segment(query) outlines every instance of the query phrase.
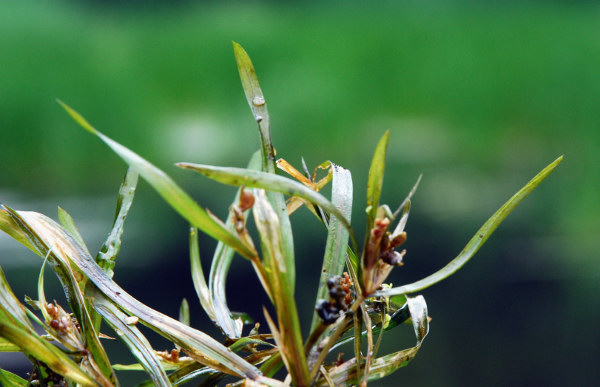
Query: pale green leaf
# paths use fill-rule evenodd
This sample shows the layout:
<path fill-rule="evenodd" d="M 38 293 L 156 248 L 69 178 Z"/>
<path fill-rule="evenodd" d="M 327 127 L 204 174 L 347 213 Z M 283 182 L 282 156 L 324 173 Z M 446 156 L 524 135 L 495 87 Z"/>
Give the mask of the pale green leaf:
<path fill-rule="evenodd" d="M 349 235 L 348 231 L 341 223 L 337 217 L 330 217 L 329 221 L 327 225 L 328 233 L 316 302 L 322 299 L 328 299 L 328 292 L 327 281 L 330 277 L 342 274 L 345 263 L 346 253 L 348 246 Z M 332 181 L 332 203 L 349 222 L 351 218 L 353 195 L 353 191 L 352 180 L 350 171 L 332 163 L 331 166 L 333 174 Z M 313 331 L 320 320 L 315 309 L 313 316 L 311 331 Z"/>
<path fill-rule="evenodd" d="M 190 315 L 189 306 L 188 302 L 186 298 L 183 298 L 180 306 L 179 315 L 179 321 L 184 324 L 186 325 L 190 325 Z"/>
<path fill-rule="evenodd" d="M 212 316 L 205 306 L 205 309 L 211 318 L 230 339 L 235 339 L 240 337 L 242 333 L 243 323 L 240 319 L 235 317 L 230 310 L 227 304 L 226 291 L 227 275 L 234 256 L 234 251 L 228 246 L 219 241 L 213 255 L 209 276 L 208 292 L 209 296 L 208 302 Z M 253 155 L 248 164 L 248 168 L 257 170 L 260 169 L 260 152 L 256 151 Z M 230 210 L 226 223 L 229 228 L 233 223 L 233 216 Z M 239 201 L 240 190 L 237 191 L 232 205 L 237 205 Z"/>
<path fill-rule="evenodd" d="M 197 229 L 195 227 L 191 227 L 189 236 L 190 246 L 190 261 L 192 281 L 201 305 L 209 317 L 214 321 L 215 319 L 215 313 L 210 298 L 208 286 L 205 279 L 201 263 L 198 241 Z"/>
<path fill-rule="evenodd" d="M 294 297 L 294 291 L 289 282 L 286 261 L 283 256 L 285 249 L 278 218 L 267 198 L 264 189 L 254 189 L 255 201 L 253 211 L 255 222 L 260 238 L 263 263 L 265 267 L 272 297 L 275 305 L 279 328 L 279 348 L 294 384 L 303 386 L 309 384 L 309 374 L 302 340 L 298 314 Z M 277 337 L 276 328 L 270 325 L 273 335 Z"/>
<path fill-rule="evenodd" d="M 272 143 L 270 131 L 270 120 L 265 97 L 258 81 L 254 67 L 251 60 L 245 50 L 238 44 L 233 41 L 233 47 L 242 85 L 244 90 L 247 101 L 252 111 L 254 118 L 258 125 L 261 144 L 262 166 L 262 171 L 275 174 L 275 151 Z M 287 212 L 284 198 L 280 193 L 272 192 L 268 192 L 267 197 L 278 215 L 280 222 L 281 234 L 283 238 L 285 249 L 284 257 L 287 262 L 288 272 L 288 279 L 293 289 L 295 286 L 295 264 L 293 238 L 289 217 Z"/>
<path fill-rule="evenodd" d="M 4 315 L 0 314 L 0 318 L 9 319 L 15 323 L 18 323 L 22 328 L 33 330 L 33 328 L 27 316 L 26 309 L 20 302 L 14 294 L 8 283 L 1 266 L 0 267 L 0 304 L 5 312 Z"/>
<path fill-rule="evenodd" d="M 36 247 L 36 253 L 50 262 L 62 285 L 73 313 L 81 327 L 84 338 L 84 344 L 97 366 L 93 368 L 93 372 L 100 371 L 93 376 L 100 385 L 115 384 L 116 376 L 110 365 L 107 354 L 101 344 L 86 303 L 82 290 L 88 284 L 87 279 L 78 266 L 72 266 L 67 259 L 60 259 L 62 250 L 67 244 L 69 249 L 89 257 L 86 248 L 82 246 L 61 226 L 49 218 L 33 212 L 15 211 L 5 206 L 5 208 L 16 223 L 27 236 L 31 244 Z"/>
<path fill-rule="evenodd" d="M 10 342 L 4 338 L 0 337 L 0 352 L 20 352 L 20 348 L 14 344 Z"/>
<path fill-rule="evenodd" d="M 118 335 L 128 347 L 130 351 L 138 360 L 144 369 L 149 374 L 155 386 L 172 386 L 159 360 L 150 344 L 146 338 L 134 324 L 127 324 L 127 315 L 111 302 L 105 298 L 105 296 L 96 289 L 90 292 L 90 297 L 94 297 L 94 305 L 99 313 Z"/>
<path fill-rule="evenodd" d="M 134 169 L 129 167 L 120 187 L 116 207 L 115 216 L 111 231 L 96 257 L 96 261 L 99 265 L 106 272 L 108 276 L 112 278 L 115 261 L 120 249 L 121 243 L 121 237 L 123 232 L 125 220 L 130 209 L 134 198 L 138 180 L 138 174 Z"/>

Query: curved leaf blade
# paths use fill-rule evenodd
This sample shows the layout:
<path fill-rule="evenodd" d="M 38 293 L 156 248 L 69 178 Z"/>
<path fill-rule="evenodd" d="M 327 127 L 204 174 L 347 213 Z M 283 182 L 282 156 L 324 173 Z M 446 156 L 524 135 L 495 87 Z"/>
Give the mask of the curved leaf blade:
<path fill-rule="evenodd" d="M 406 285 L 376 292 L 373 296 L 390 296 L 413 293 L 420 291 L 452 275 L 468 262 L 507 216 L 558 166 L 564 157 L 562 155 L 541 171 L 503 205 L 487 220 L 457 256 L 443 268 L 427 277 L 413 283 Z"/>
<path fill-rule="evenodd" d="M 25 387 L 29 386 L 29 381 L 22 378 L 17 375 L 5 370 L 0 369 L 0 385 L 7 387 Z"/>
<path fill-rule="evenodd" d="M 186 163 L 176 163 L 179 167 L 196 171 L 209 178 L 222 183 L 235 186 L 242 186 L 257 188 L 279 192 L 287 195 L 300 197 L 307 200 L 316 205 L 321 207 L 337 218 L 348 231 L 354 245 L 355 243 L 355 237 L 349 221 L 344 214 L 322 195 L 298 182 L 278 175 L 246 169 L 231 167 L 220 167 L 200 164 Z"/>
<path fill-rule="evenodd" d="M 229 338 L 233 339 L 241 337 L 243 326 L 243 322 L 238 318 L 234 317 L 227 303 L 226 292 L 226 287 L 227 277 L 234 255 L 233 249 L 221 242 L 219 242 L 214 252 L 209 274 L 208 289 L 208 300 L 213 316 L 211 317 Z M 260 150 L 253 154 L 248 164 L 248 168 L 257 170 L 261 168 L 260 154 Z M 228 227 L 232 226 L 233 222 L 233 214 L 230 212 L 226 222 Z M 240 190 L 237 191 L 232 205 L 237 205 L 239 201 Z"/>
<path fill-rule="evenodd" d="M 195 227 L 191 227 L 189 235 L 190 253 L 190 262 L 192 279 L 194 287 L 201 305 L 211 320 L 215 321 L 215 313 L 210 300 L 209 291 L 205 278 L 201 263 L 197 230 Z"/>
<path fill-rule="evenodd" d="M 258 125 L 259 133 L 261 144 L 262 166 L 262 170 L 275 175 L 275 151 L 272 143 L 270 131 L 270 120 L 265 98 L 257 78 L 255 70 L 251 60 L 246 51 L 238 43 L 233 42 L 234 53 L 241 81 L 247 101 L 252 111 L 254 118 Z M 293 240 L 291 226 L 285 204 L 285 200 L 281 194 L 268 191 L 267 195 L 271 204 L 279 216 L 280 222 L 280 226 L 285 247 L 285 258 L 287 263 L 289 278 L 292 288 L 295 286 L 295 264 Z"/>
<path fill-rule="evenodd" d="M 135 325 L 129 325 L 124 322 L 128 316 L 124 313 L 95 288 L 89 295 L 94 299 L 94 304 L 98 312 L 118 335 L 128 347 L 130 351 L 138 360 L 144 369 L 150 376 L 155 386 L 161 386 L 170 387 L 171 384 L 167 375 L 153 349 L 146 338 Z"/>
<path fill-rule="evenodd" d="M 244 243 L 229 229 L 212 217 L 201 207 L 181 188 L 167 175 L 161 170 L 134 152 L 101 133 L 94 128 L 77 112 L 61 101 L 58 102 L 76 122 L 85 129 L 98 137 L 154 188 L 172 208 L 193 225 L 212 237 L 222 241 L 233 248 L 244 257 L 249 258 L 255 256 L 256 252 Z"/>

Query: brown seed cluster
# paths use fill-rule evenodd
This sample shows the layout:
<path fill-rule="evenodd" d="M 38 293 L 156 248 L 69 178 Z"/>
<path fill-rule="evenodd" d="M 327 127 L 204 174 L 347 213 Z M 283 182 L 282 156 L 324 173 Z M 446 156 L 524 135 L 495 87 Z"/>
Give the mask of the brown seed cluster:
<path fill-rule="evenodd" d="M 381 249 L 380 258 L 386 263 L 393 266 L 399 266 L 403 265 L 402 258 L 406 254 L 406 250 L 403 250 L 399 253 L 394 249 L 401 245 L 406 241 L 407 237 L 406 232 L 402 232 L 390 239 L 390 235 L 388 231 L 382 239 L 381 244 Z"/>
<path fill-rule="evenodd" d="M 340 316 L 342 312 L 348 310 L 348 306 L 352 303 L 352 294 L 351 290 L 352 282 L 347 273 L 344 273 L 344 277 L 338 276 L 334 276 L 328 279 L 327 284 L 329 291 L 329 300 L 320 300 L 317 304 L 316 309 L 319 316 L 323 321 L 327 325 L 334 323 Z"/>
<path fill-rule="evenodd" d="M 385 211 L 380 211 L 372 226 L 362 257 L 363 279 L 363 287 L 365 295 L 369 295 L 376 291 L 386 279 L 394 267 L 403 265 L 403 258 L 406 253 L 406 249 L 399 252 L 395 250 L 407 240 L 407 234 L 403 230 L 403 226 L 399 225 L 393 232 L 389 230 L 391 219 L 386 215 Z"/>
<path fill-rule="evenodd" d="M 72 331 L 73 327 L 78 328 L 78 324 L 76 320 L 59 307 L 57 307 L 51 303 L 47 303 L 45 307 L 48 314 L 51 319 L 49 323 L 49 326 L 56 331 L 63 334 L 67 334 Z"/>

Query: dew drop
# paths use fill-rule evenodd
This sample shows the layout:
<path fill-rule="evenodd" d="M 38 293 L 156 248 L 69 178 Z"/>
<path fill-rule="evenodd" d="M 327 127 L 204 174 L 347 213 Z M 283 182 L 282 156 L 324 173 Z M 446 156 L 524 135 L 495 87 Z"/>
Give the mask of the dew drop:
<path fill-rule="evenodd" d="M 136 325 L 139 320 L 140 319 L 136 316 L 129 316 L 125 318 L 124 321 L 127 325 Z"/>
<path fill-rule="evenodd" d="M 261 106 L 265 105 L 265 101 L 264 97 L 260 96 L 255 96 L 252 101 L 253 105 L 256 106 Z"/>
<path fill-rule="evenodd" d="M 263 117 L 259 115 L 258 115 L 255 117 L 257 122 L 261 122 L 263 119 Z"/>

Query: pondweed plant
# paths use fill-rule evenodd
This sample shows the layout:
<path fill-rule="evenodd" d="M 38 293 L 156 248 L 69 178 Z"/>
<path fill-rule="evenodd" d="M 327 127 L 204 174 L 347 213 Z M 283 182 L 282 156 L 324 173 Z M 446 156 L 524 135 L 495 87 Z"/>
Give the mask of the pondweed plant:
<path fill-rule="evenodd" d="M 0 229 L 44 259 L 38 282 L 38 300 L 25 297 L 25 305 L 15 297 L 0 269 L 0 350 L 24 353 L 34 366 L 28 380 L 0 369 L 0 382 L 5 386 L 48 385 L 119 386 L 115 370 L 145 370 L 150 379 L 141 385 L 172 386 L 198 378 L 201 386 L 214 386 L 227 376 L 238 378 L 232 385 L 311 386 L 367 385 L 368 381 L 381 379 L 412 361 L 429 331 L 426 300 L 420 295 L 410 296 L 450 276 L 463 266 L 476 252 L 511 211 L 558 166 L 562 157 L 547 166 L 487 220 L 456 258 L 440 270 L 416 282 L 396 287 L 385 284 L 390 271 L 403 264 L 404 250 L 398 251 L 406 239 L 405 227 L 418 181 L 394 212 L 380 200 L 389 132 L 385 133 L 375 148 L 367 183 L 366 232 L 361 250 L 350 223 L 353 195 L 351 172 L 329 161 L 319 165 L 313 174 L 300 172 L 282 159 L 276 160 L 270 136 L 269 112 L 251 61 L 240 45 L 234 43 L 234 51 L 245 94 L 259 129 L 260 149 L 251 159 L 247 168 L 219 167 L 188 163 L 177 165 L 239 189 L 225 222 L 201 207 L 162 170 L 92 127 L 82 116 L 63 102 L 59 102 L 79 125 L 99 138 L 130 166 L 119 191 L 114 225 L 99 253 L 93 258 L 68 212 L 59 208 L 58 223 L 39 213 L 15 210 L 4 204 L 0 212 Z M 189 326 L 189 310 L 184 299 L 178 321 L 139 302 L 112 280 L 125 220 L 133 199 L 139 175 L 144 179 L 190 224 L 189 243 L 192 279 L 202 307 L 225 337 L 215 338 Z M 294 294 L 296 281 L 294 250 L 290 215 L 301 206 L 307 207 L 323 225 L 327 238 L 320 280 L 309 335 L 303 338 Z M 225 296 L 226 275 L 236 253 L 251 263 L 273 307 L 262 306 L 267 327 L 245 327 L 243 318 L 229 310 Z M 417 340 L 414 347 L 383 355 L 378 352 L 385 333 L 403 323 L 411 323 Z M 112 365 L 101 343 L 106 336 L 119 337 L 139 362 L 135 365 Z M 44 265 L 49 264 L 62 282 L 70 312 L 55 301 L 49 303 L 44 294 Z M 218 240 L 207 279 L 202 270 L 197 235 L 199 230 Z M 137 326 L 142 324 L 174 343 L 171 352 L 156 351 Z M 351 360 L 335 359 L 338 346 L 348 343 L 354 348 Z M 320 194 L 319 189 L 332 182 L 331 201 Z M 248 232 L 246 222 L 254 221 L 257 237 Z M 113 331 L 101 333 L 102 321 Z M 292 177 L 276 174 L 278 168 Z M 318 169 L 324 177 L 316 179 Z"/>

